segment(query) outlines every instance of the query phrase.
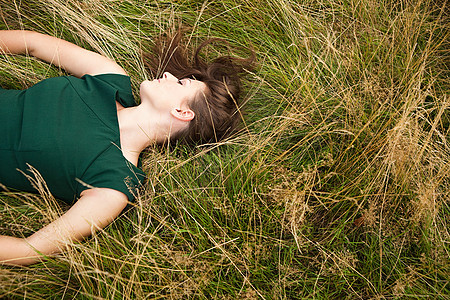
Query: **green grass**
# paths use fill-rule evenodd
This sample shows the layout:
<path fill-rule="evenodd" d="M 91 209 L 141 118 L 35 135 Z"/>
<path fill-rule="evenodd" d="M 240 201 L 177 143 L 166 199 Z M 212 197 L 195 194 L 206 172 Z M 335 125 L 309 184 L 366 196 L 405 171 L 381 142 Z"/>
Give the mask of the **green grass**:
<path fill-rule="evenodd" d="M 142 79 L 148 77 L 139 58 L 139 48 L 149 49 L 154 37 L 181 23 L 187 27 L 192 47 L 208 37 L 226 38 L 235 49 L 233 54 L 245 57 L 247 53 L 240 47 L 252 47 L 258 56 L 258 68 L 245 78 L 245 120 L 242 132 L 223 143 L 209 147 L 165 149 L 148 149 L 142 163 L 150 181 L 132 208 L 121 215 L 113 224 L 84 243 L 74 245 L 71 251 L 26 268 L 0 266 L 0 297 L 12 299 L 108 298 L 127 299 L 155 298 L 286 299 L 449 299 L 449 215 L 450 154 L 449 135 L 450 104 L 449 99 L 450 58 L 449 3 L 445 1 L 336 1 L 137 1 L 73 1 L 67 6 L 63 0 L 27 1 L 0 0 L 0 29 L 31 29 L 57 36 L 113 57 L 131 74 L 135 92 Z M 16 236 L 28 235 L 66 209 L 47 197 L 20 194 L 0 196 L 0 232 Z M 6 88 L 25 88 L 49 76 L 59 76 L 62 72 L 31 57 L 0 57 L 0 85 Z M 219 48 L 207 50 L 210 57 L 228 50 Z M 45 201 L 53 203 L 49 210 Z"/>

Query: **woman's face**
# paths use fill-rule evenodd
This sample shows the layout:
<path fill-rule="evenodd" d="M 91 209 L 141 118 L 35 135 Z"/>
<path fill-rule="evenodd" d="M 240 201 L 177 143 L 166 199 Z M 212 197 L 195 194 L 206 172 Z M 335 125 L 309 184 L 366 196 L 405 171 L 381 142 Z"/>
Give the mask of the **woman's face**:
<path fill-rule="evenodd" d="M 141 103 L 147 102 L 151 104 L 153 108 L 162 113 L 167 112 L 175 108 L 187 107 L 190 100 L 194 98 L 198 93 L 206 92 L 206 84 L 200 81 L 186 78 L 182 79 L 179 79 L 166 71 L 161 78 L 150 81 L 148 80 L 142 82 L 140 88 Z"/>

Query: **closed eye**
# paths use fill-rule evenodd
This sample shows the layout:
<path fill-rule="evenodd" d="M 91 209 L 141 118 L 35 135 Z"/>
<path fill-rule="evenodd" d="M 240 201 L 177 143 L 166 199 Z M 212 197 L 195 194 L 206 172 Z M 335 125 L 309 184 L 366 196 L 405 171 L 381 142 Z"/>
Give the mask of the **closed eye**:
<path fill-rule="evenodd" d="M 181 80 L 178 80 L 178 84 L 183 85 L 183 84 Z"/>

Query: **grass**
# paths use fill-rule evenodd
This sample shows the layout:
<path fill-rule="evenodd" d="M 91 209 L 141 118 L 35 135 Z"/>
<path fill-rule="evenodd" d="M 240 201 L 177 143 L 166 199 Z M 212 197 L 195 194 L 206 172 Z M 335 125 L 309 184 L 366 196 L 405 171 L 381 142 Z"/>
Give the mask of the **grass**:
<path fill-rule="evenodd" d="M 449 18 L 447 1 L 336 1 L 147 1 L 128 0 L 118 1 L 12 1 L 0 0 L 1 29 L 31 29 L 61 37 L 114 58 L 131 74 L 134 91 L 142 79 L 148 77 L 139 58 L 139 48 L 147 49 L 155 36 L 181 23 L 189 27 L 188 36 L 191 47 L 208 37 L 225 37 L 235 48 L 234 55 L 246 56 L 240 47 L 252 47 L 258 56 L 258 69 L 246 76 L 244 130 L 225 142 L 209 147 L 166 149 L 148 149 L 142 162 L 150 182 L 132 207 L 107 228 L 84 243 L 74 245 L 71 251 L 26 268 L 0 267 L 0 297 L 11 299 L 109 298 L 138 299 L 145 298 L 296 299 L 449 299 L 449 215 L 450 148 L 449 141 Z M 68 208 L 48 196 L 18 193 L 0 195 L 0 229 L 2 233 L 18 236 L 28 235 Z M 62 71 L 29 57 L 0 57 L 0 84 L 6 88 L 25 88 L 49 76 L 59 76 Z M 210 56 L 228 51 L 219 47 L 207 51 Z"/>

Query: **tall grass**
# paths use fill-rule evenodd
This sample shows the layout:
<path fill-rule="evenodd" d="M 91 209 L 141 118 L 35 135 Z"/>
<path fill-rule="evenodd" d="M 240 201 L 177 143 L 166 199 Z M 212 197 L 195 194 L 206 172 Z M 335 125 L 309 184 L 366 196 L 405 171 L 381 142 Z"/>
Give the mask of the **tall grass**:
<path fill-rule="evenodd" d="M 70 251 L 25 268 L 0 267 L 0 297 L 40 299 L 56 298 L 111 299 L 171 298 L 268 299 L 388 299 L 416 298 L 449 299 L 449 183 L 450 179 L 449 110 L 449 18 L 447 1 L 420 0 L 416 1 L 327 0 L 321 1 L 162 1 L 112 0 L 76 1 L 48 0 L 12 1 L 0 0 L 1 29 L 31 29 L 61 37 L 114 58 L 131 74 L 135 92 L 140 81 L 153 75 L 144 72 L 139 49 L 149 49 L 154 37 L 181 24 L 190 28 L 186 38 L 192 47 L 208 36 L 226 38 L 235 48 L 233 55 L 246 56 L 241 47 L 251 47 L 257 52 L 259 67 L 246 77 L 245 112 L 242 132 L 219 144 L 192 148 L 150 149 L 144 154 L 143 165 L 149 183 L 132 207 L 107 228 L 84 243 L 74 244 Z M 67 209 L 44 192 L 40 195 L 3 193 L 0 197 L 0 231 L 5 234 L 25 237 Z M 0 57 L 0 84 L 5 88 L 24 88 L 46 77 L 61 75 L 62 71 L 29 57 Z M 207 57 L 229 52 L 220 46 L 208 50 Z"/>

